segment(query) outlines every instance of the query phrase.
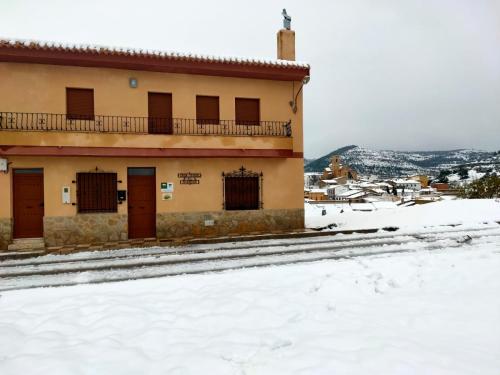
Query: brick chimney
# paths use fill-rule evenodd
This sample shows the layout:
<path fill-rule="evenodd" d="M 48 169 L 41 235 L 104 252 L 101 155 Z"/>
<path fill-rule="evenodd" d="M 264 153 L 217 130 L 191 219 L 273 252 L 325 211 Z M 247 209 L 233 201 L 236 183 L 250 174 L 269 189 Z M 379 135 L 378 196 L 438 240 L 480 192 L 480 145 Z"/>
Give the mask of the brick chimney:
<path fill-rule="evenodd" d="M 295 61 L 295 31 L 288 29 L 283 29 L 279 30 L 277 34 L 277 58 L 281 60 L 286 60 Z"/>

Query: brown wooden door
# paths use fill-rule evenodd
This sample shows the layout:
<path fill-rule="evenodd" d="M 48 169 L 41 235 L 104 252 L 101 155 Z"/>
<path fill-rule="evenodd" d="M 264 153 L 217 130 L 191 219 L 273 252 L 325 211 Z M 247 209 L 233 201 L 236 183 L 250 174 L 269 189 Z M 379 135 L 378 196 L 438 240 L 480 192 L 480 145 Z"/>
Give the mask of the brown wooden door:
<path fill-rule="evenodd" d="M 43 237 L 44 196 L 43 183 L 43 169 L 14 169 L 13 174 L 13 193 L 14 233 L 14 238 L 36 238 Z"/>
<path fill-rule="evenodd" d="M 167 93 L 150 93 L 148 95 L 148 132 L 158 134 L 172 134 L 172 95 Z"/>
<path fill-rule="evenodd" d="M 156 237 L 156 193 L 155 168 L 129 168 L 128 171 L 128 228 L 129 238 L 147 238 Z"/>

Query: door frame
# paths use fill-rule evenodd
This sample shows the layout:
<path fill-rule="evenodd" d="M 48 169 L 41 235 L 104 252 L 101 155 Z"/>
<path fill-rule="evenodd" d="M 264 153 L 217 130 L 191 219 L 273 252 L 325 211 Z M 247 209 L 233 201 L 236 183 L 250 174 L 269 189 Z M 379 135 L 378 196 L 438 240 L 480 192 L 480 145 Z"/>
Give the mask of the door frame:
<path fill-rule="evenodd" d="M 127 206 L 127 227 L 128 237 L 130 240 L 130 216 L 128 207 L 130 203 L 130 197 L 129 176 L 129 172 L 132 168 L 132 170 L 153 170 L 154 184 L 154 215 L 155 221 L 154 219 L 155 224 L 154 229 L 154 238 L 157 234 L 156 222 L 157 208 L 157 202 L 156 179 L 157 176 L 156 171 L 156 167 L 144 166 L 142 167 L 127 167 L 127 196 L 128 194 L 127 201 L 128 199 Z"/>
<path fill-rule="evenodd" d="M 44 238 L 44 232 L 43 219 L 45 215 L 45 205 L 44 182 L 44 168 L 33 167 L 35 168 L 13 168 L 12 171 L 12 185 L 11 183 L 12 189 L 12 238 L 14 239 L 31 238 L 29 237 L 20 237 L 17 232 L 16 223 L 16 207 L 15 203 L 17 199 L 16 195 L 15 180 L 16 171 L 25 171 L 36 170 L 41 172 L 31 173 L 26 173 L 24 174 L 38 175 L 42 175 L 41 181 L 41 185 L 43 204 L 42 208 L 43 208 L 42 216 L 41 235 L 33 238 Z"/>

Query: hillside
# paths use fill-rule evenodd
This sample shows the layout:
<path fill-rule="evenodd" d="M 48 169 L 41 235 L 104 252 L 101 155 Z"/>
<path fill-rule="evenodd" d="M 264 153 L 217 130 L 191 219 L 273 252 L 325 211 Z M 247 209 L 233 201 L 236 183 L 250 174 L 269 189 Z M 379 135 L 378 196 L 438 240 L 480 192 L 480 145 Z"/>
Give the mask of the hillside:
<path fill-rule="evenodd" d="M 338 149 L 305 165 L 305 172 L 318 172 L 327 167 L 331 156 L 337 154 L 341 155 L 343 162 L 349 165 L 363 175 L 394 176 L 411 174 L 416 173 L 432 173 L 444 169 L 448 169 L 458 165 L 474 163 L 479 163 L 493 160 L 500 163 L 499 156 L 491 152 L 462 149 L 461 150 L 439 151 L 408 152 L 385 150 L 372 150 L 354 145 L 350 145 Z"/>

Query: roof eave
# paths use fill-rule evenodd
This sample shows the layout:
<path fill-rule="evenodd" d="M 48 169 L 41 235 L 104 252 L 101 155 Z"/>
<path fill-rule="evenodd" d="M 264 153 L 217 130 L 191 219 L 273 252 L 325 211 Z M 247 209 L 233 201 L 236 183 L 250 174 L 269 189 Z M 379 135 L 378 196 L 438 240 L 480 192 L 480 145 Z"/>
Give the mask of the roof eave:
<path fill-rule="evenodd" d="M 309 74 L 309 67 L 297 66 L 284 66 L 262 65 L 240 62 L 202 61 L 196 59 L 163 57 L 117 54 L 105 54 L 94 52 L 79 52 L 63 50 L 51 50 L 11 47 L 3 45 L 0 49 L 0 62 L 31 63 L 70 66 L 111 68 L 119 69 L 187 74 L 195 74 L 215 76 L 247 78 L 288 81 L 299 81 Z"/>

